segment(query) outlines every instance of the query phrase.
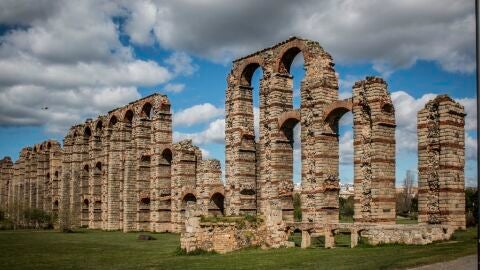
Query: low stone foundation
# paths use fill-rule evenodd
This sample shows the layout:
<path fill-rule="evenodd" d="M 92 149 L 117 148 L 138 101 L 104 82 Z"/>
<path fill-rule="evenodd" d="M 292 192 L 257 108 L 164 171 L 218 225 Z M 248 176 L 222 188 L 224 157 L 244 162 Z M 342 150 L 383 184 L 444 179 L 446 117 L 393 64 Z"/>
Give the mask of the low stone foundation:
<path fill-rule="evenodd" d="M 372 245 L 387 244 L 391 244 L 396 243 L 414 245 L 426 245 L 438 241 L 449 240 L 454 232 L 454 228 L 449 226 L 431 225 L 418 225 L 398 225 L 373 227 L 360 232 L 360 237 L 367 239 L 368 243 Z"/>
<path fill-rule="evenodd" d="M 193 204 L 187 205 L 185 226 L 185 230 L 181 235 L 181 248 L 187 252 L 191 252 L 198 249 L 209 251 L 214 251 L 222 254 L 247 247 L 258 246 L 264 248 L 275 248 L 293 246 L 293 242 L 288 242 L 288 234 L 284 231 L 285 225 L 281 218 L 281 208 L 271 208 L 267 210 L 271 213 L 267 218 L 257 218 L 253 221 L 243 217 L 222 217 L 220 222 L 201 222 L 201 216 L 202 211 L 201 206 Z"/>

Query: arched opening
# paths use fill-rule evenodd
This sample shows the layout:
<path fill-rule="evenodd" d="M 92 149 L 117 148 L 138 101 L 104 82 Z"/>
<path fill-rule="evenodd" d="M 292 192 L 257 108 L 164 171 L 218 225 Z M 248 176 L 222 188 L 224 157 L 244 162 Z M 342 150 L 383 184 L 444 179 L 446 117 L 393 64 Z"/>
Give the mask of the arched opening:
<path fill-rule="evenodd" d="M 304 55 L 299 47 L 293 47 L 286 50 L 281 57 L 278 67 L 278 72 L 283 74 L 285 85 L 280 86 L 292 91 L 283 93 L 286 106 L 288 110 L 286 114 L 298 113 L 298 117 L 292 118 L 287 120 L 279 127 L 284 140 L 284 144 L 281 148 L 286 149 L 281 158 L 288 165 L 282 170 L 284 185 L 285 188 L 282 195 L 283 213 L 285 220 L 291 221 L 295 220 L 295 216 L 301 217 L 300 201 L 295 202 L 293 194 L 300 189 L 300 185 L 302 181 L 302 137 L 302 127 L 300 124 L 300 116 L 306 112 L 302 112 L 302 90 L 304 82 L 305 70 Z"/>
<path fill-rule="evenodd" d="M 301 182 L 300 166 L 295 166 L 295 162 L 299 163 L 299 157 L 301 157 L 300 146 L 300 124 L 299 126 L 300 120 L 296 116 L 291 118 L 287 118 L 282 124 L 281 122 L 280 131 L 284 144 L 282 153 L 281 154 L 281 159 L 285 165 L 284 168 L 280 168 L 282 177 L 281 181 L 285 183 L 279 191 L 279 195 L 282 201 L 283 219 L 287 221 L 295 221 L 295 215 L 302 215 L 295 212 L 302 211 L 299 209 L 295 209 L 294 194 L 295 189 L 294 184 Z"/>
<path fill-rule="evenodd" d="M 141 163 L 148 165 L 149 165 L 149 164 L 151 160 L 151 159 L 150 155 L 142 155 L 141 158 Z"/>
<path fill-rule="evenodd" d="M 301 246 L 302 238 L 302 233 L 300 229 L 296 228 L 291 233 L 288 240 L 295 243 L 295 247 L 299 247 Z"/>
<path fill-rule="evenodd" d="M 81 226 L 84 227 L 88 227 L 89 217 L 89 201 L 88 199 L 84 199 L 82 205 L 81 223 Z"/>
<path fill-rule="evenodd" d="M 242 73 L 240 82 L 243 89 L 244 99 L 247 103 L 244 107 L 248 109 L 245 113 L 252 115 L 249 119 L 247 116 L 247 125 L 253 125 L 253 129 L 255 137 L 254 141 L 258 142 L 260 137 L 260 103 L 265 102 L 265 98 L 261 97 L 261 84 L 263 76 L 263 70 L 261 66 L 257 63 L 249 63 L 244 69 Z"/>
<path fill-rule="evenodd" d="M 96 222 L 101 222 L 102 220 L 102 216 L 101 218 L 102 212 L 102 202 L 101 200 L 97 200 L 94 202 L 93 209 L 93 220 Z M 101 225 L 97 224 L 95 226 L 97 227 Z"/>
<path fill-rule="evenodd" d="M 183 198 L 183 200 L 182 200 L 185 205 L 188 203 L 186 202 L 196 202 L 197 200 L 194 194 L 190 193 L 186 194 Z"/>
<path fill-rule="evenodd" d="M 103 128 L 103 122 L 99 120 L 96 125 L 96 130 L 97 132 L 102 130 Z"/>
<path fill-rule="evenodd" d="M 124 122 L 130 124 L 131 124 L 133 120 L 134 114 L 132 110 L 129 110 L 125 113 L 124 118 Z"/>
<path fill-rule="evenodd" d="M 55 178 L 58 178 L 59 177 L 59 173 L 60 172 L 56 171 L 54 173 Z"/>
<path fill-rule="evenodd" d="M 161 187 L 170 187 L 171 176 L 171 172 L 172 168 L 171 165 L 173 156 L 172 155 L 172 151 L 166 147 L 161 153 L 161 157 L 159 161 L 159 183 Z M 171 200 L 169 199 L 171 195 L 170 189 L 166 188 L 161 188 L 158 195 L 160 199 L 157 201 L 158 209 L 158 222 L 163 224 L 169 224 L 171 220 Z"/>
<path fill-rule="evenodd" d="M 208 211 L 209 215 L 214 216 L 224 215 L 224 198 L 223 194 L 216 192 L 218 193 L 214 193 L 210 199 Z"/>
<path fill-rule="evenodd" d="M 163 150 L 162 154 L 161 154 L 163 159 L 166 163 L 171 164 L 172 158 L 172 154 L 171 150 L 167 148 L 168 149 Z"/>
<path fill-rule="evenodd" d="M 102 168 L 102 164 L 101 162 L 97 162 L 95 166 L 95 170 L 94 173 L 97 174 L 101 174 Z"/>
<path fill-rule="evenodd" d="M 56 213 L 58 212 L 58 208 L 59 204 L 58 200 L 55 200 L 53 204 L 52 210 L 55 214 Z"/>
<path fill-rule="evenodd" d="M 139 205 L 141 205 L 140 209 L 143 210 L 147 209 L 148 210 L 149 210 L 150 204 L 150 198 L 146 197 L 144 198 L 143 198 L 140 200 L 141 204 Z"/>
<path fill-rule="evenodd" d="M 150 212 L 151 202 L 149 197 L 144 197 L 140 199 L 139 206 L 139 221 L 140 223 L 144 223 L 143 228 L 146 229 L 148 228 L 146 227 L 145 227 L 150 221 Z"/>
<path fill-rule="evenodd" d="M 84 165 L 83 169 L 81 185 L 81 191 L 83 195 L 89 194 L 89 165 Z"/>
<path fill-rule="evenodd" d="M 112 116 L 110 119 L 109 123 L 109 127 L 112 127 L 116 125 L 118 121 L 117 117 L 116 116 Z"/>
<path fill-rule="evenodd" d="M 84 130 L 84 137 L 87 141 L 91 136 L 91 131 L 90 127 L 86 127 Z"/>
<path fill-rule="evenodd" d="M 344 100 L 335 102 L 325 109 L 325 123 L 330 131 L 337 139 L 336 143 L 338 148 L 339 196 L 338 209 L 339 207 L 339 222 L 344 223 L 349 223 L 353 222 L 354 208 L 354 170 L 353 159 L 354 150 L 353 142 L 354 138 L 353 127 L 353 119 L 351 98 Z"/>
<path fill-rule="evenodd" d="M 47 149 L 51 149 L 51 142 L 48 142 L 47 145 Z"/>
<path fill-rule="evenodd" d="M 154 114 L 153 108 L 151 104 L 147 102 L 147 103 L 144 104 L 141 111 L 141 116 L 148 119 L 152 119 L 153 117 L 153 112 Z"/>

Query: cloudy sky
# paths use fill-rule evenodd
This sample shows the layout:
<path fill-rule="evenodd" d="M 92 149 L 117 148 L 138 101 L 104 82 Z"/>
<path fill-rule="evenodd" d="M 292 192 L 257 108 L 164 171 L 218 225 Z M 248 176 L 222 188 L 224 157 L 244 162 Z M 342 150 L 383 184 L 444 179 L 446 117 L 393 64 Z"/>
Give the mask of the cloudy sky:
<path fill-rule="evenodd" d="M 416 113 L 428 100 L 441 93 L 449 94 L 464 105 L 467 113 L 466 126 L 466 181 L 468 185 L 476 184 L 477 143 L 475 74 L 475 34 L 474 1 L 466 0 L 361 0 L 304 0 L 300 1 L 272 0 L 265 1 L 193 0 L 161 1 L 149 0 L 129 1 L 85 0 L 79 1 L 57 0 L 0 0 L 0 155 L 8 155 L 16 159 L 21 148 L 49 138 L 61 141 L 68 127 L 154 92 L 167 93 L 173 105 L 174 119 L 174 139 L 192 138 L 209 157 L 224 160 L 224 102 L 225 80 L 233 59 L 294 36 L 317 40 L 333 56 L 339 76 L 341 97 L 348 97 L 354 82 L 368 75 L 382 76 L 387 80 L 396 110 L 397 127 L 397 183 L 401 182 L 407 170 L 416 170 Z M 352 116 L 346 115 L 341 122 L 341 182 L 352 183 Z M 299 55 L 292 71 L 296 92 L 303 75 L 302 59 Z M 297 157 L 295 181 L 299 182 Z M 259 74 L 255 74 L 254 84 L 258 87 Z"/>

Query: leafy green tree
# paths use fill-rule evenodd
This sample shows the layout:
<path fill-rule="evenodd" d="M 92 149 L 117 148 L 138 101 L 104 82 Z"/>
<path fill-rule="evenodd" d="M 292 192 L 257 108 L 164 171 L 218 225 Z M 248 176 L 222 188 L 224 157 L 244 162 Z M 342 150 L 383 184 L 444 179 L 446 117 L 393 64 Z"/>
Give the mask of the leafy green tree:
<path fill-rule="evenodd" d="M 293 197 L 294 215 L 294 220 L 299 222 L 300 221 L 302 220 L 301 204 L 301 200 L 300 195 L 299 193 L 295 193 Z"/>

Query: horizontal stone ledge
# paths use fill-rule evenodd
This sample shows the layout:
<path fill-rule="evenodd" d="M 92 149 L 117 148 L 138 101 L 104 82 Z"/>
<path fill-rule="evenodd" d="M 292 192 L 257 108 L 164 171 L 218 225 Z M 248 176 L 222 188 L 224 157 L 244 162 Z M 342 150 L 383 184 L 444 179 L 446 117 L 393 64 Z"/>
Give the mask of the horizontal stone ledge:
<path fill-rule="evenodd" d="M 445 192 L 458 193 L 462 193 L 466 190 L 463 188 L 439 188 L 438 191 L 432 191 L 435 192 Z M 419 194 L 424 194 L 429 193 L 431 192 L 429 188 L 419 188 L 418 191 Z"/>
<path fill-rule="evenodd" d="M 444 165 L 439 165 L 438 168 L 435 169 L 438 170 L 454 170 L 463 172 L 464 168 L 464 166 L 445 165 Z M 432 168 L 425 166 L 419 166 L 418 169 L 418 171 L 423 173 L 424 172 L 431 170 L 436 170 L 433 168 Z"/>
<path fill-rule="evenodd" d="M 447 127 L 453 127 L 462 128 L 466 125 L 465 124 L 464 122 L 458 122 L 450 120 L 444 120 L 439 122 L 440 129 Z M 423 129 L 428 127 L 428 124 L 426 123 L 422 123 L 417 125 L 417 129 Z"/>

